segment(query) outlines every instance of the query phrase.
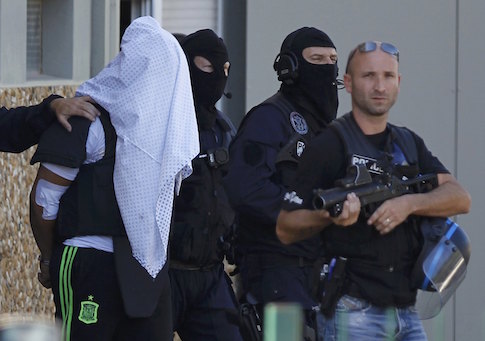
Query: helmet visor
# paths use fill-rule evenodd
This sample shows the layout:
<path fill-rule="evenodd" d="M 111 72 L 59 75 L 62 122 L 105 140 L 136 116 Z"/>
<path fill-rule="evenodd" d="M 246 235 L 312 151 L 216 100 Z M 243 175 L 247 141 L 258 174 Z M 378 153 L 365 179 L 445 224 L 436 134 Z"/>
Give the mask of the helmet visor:
<path fill-rule="evenodd" d="M 447 236 L 443 236 L 440 241 L 433 249 L 423 262 L 423 270 L 425 278 L 421 287 L 418 293 L 416 306 L 421 319 L 428 319 L 437 315 L 465 277 L 467 266 L 464 257 L 455 244 L 448 239 Z"/>

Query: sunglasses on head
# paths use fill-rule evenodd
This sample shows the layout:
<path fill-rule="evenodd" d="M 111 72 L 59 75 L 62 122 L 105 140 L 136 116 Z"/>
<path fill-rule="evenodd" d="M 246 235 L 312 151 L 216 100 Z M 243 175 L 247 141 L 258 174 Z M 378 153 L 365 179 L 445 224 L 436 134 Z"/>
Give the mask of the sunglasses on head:
<path fill-rule="evenodd" d="M 372 41 L 369 41 L 362 43 L 356 48 L 361 52 L 370 52 L 375 51 L 380 45 L 380 49 L 385 52 L 396 57 L 396 58 L 399 63 L 399 50 L 392 44 L 383 42 L 379 44 L 378 42 Z"/>
<path fill-rule="evenodd" d="M 393 45 L 389 43 L 384 43 L 386 42 L 379 43 L 375 41 L 368 41 L 360 44 L 350 52 L 347 62 L 346 71 L 344 72 L 348 73 L 349 69 L 349 65 L 355 54 L 358 51 L 363 53 L 375 51 L 379 45 L 381 50 L 391 55 L 396 57 L 396 58 L 399 63 L 399 50 Z"/>

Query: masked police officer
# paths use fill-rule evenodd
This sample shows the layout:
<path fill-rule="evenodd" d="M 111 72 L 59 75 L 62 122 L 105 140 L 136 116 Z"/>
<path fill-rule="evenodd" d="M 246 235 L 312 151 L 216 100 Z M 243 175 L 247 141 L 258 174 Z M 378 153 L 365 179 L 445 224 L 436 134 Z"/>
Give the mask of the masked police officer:
<path fill-rule="evenodd" d="M 321 252 L 320 238 L 311 238 L 289 246 L 283 245 L 277 238 L 275 232 L 276 221 L 286 189 L 290 185 L 300 158 L 308 142 L 321 130 L 336 117 L 338 104 L 337 89 L 337 54 L 335 46 L 329 36 L 315 27 L 303 27 L 286 36 L 274 63 L 274 68 L 282 84 L 279 91 L 273 96 L 250 110 L 242 122 L 230 149 L 231 158 L 228 173 L 224 180 L 231 202 L 238 214 L 238 241 L 239 265 L 244 292 L 252 294 L 262 305 L 268 302 L 289 301 L 300 303 L 306 312 L 307 325 L 315 331 L 315 311 L 317 304 L 311 293 L 313 285 L 312 266 Z"/>
<path fill-rule="evenodd" d="M 234 213 L 229 204 L 222 182 L 222 178 L 228 159 L 228 146 L 235 133 L 235 129 L 227 116 L 214 107 L 223 94 L 229 71 L 229 60 L 226 47 L 222 39 L 209 29 L 203 29 L 188 35 L 179 41 L 188 59 L 199 132 L 200 153 L 193 161 L 194 173 L 182 183 L 180 194 L 175 200 L 174 222 L 170 239 L 170 276 L 172 287 L 173 314 L 174 328 L 183 340 L 242 340 L 237 324 L 228 322 L 228 313 L 237 314 L 237 303 L 231 286 L 231 282 L 224 270 L 223 262 L 225 245 L 224 238 L 227 237 L 233 223 Z"/>

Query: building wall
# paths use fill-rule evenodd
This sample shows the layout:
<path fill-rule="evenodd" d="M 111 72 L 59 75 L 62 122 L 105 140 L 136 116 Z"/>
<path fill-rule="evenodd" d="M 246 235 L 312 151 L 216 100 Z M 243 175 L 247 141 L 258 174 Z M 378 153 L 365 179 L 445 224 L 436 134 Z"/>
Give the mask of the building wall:
<path fill-rule="evenodd" d="M 42 287 L 37 279 L 39 252 L 32 234 L 29 221 L 29 195 L 37 170 L 37 166 L 30 166 L 30 160 L 36 148 L 33 147 L 20 154 L 0 153 L 0 293 L 0 313 L 21 313 L 43 315 L 53 318 L 54 306 L 51 291 Z M 25 106 L 37 104 L 53 93 L 68 97 L 72 97 L 77 86 L 47 86 L 43 87 L 36 87 L 6 88 L 0 89 L 0 103 L 7 107 Z"/>
<path fill-rule="evenodd" d="M 340 78 L 343 72 L 349 51 L 360 42 L 367 40 L 378 40 L 392 42 L 400 49 L 401 88 L 398 101 L 391 111 L 390 121 L 396 124 L 408 126 L 424 138 L 428 146 L 445 164 L 471 194 L 473 201 L 471 214 L 457 217 L 457 222 L 466 229 L 472 241 L 472 254 L 467 277 L 440 315 L 424 322 L 431 341 L 485 340 L 485 295 L 481 288 L 485 277 L 481 263 L 485 260 L 485 251 L 481 246 L 485 241 L 485 235 L 480 224 L 482 210 L 485 205 L 484 193 L 485 183 L 482 179 L 485 174 L 484 146 L 485 140 L 482 130 L 485 126 L 485 116 L 482 112 L 485 74 L 483 64 L 484 46 L 476 40 L 485 33 L 485 2 L 469 0 L 388 1 L 378 0 L 341 0 L 337 1 L 319 0 L 294 1 L 290 0 L 247 0 L 246 57 L 246 110 L 275 92 L 279 85 L 272 67 L 274 59 L 285 36 L 292 31 L 302 26 L 315 26 L 327 32 L 336 44 L 339 55 Z M 339 116 L 350 110 L 350 97 L 343 89 L 340 94 Z"/>
<path fill-rule="evenodd" d="M 35 105 L 53 93 L 68 97 L 74 96 L 77 85 L 98 72 L 119 50 L 119 0 L 48 0 L 31 2 L 41 6 L 43 43 L 42 58 L 36 60 L 44 62 L 38 71 L 28 73 L 27 50 L 27 27 L 32 24 L 27 9 L 27 0 L 0 1 L 0 105 L 8 108 L 25 105 Z M 39 253 L 30 228 L 29 219 L 29 194 L 38 166 L 31 167 L 29 161 L 36 147 L 19 154 L 0 153 L 0 237 L 0 313 L 32 313 L 53 317 L 54 307 L 51 291 L 42 287 L 37 280 L 38 264 L 37 257 Z"/>
<path fill-rule="evenodd" d="M 0 1 L 0 87 L 35 86 L 41 84 L 45 85 L 79 83 L 89 78 L 105 66 L 119 52 L 119 0 L 50 0 L 38 1 L 16 0 Z M 41 13 L 40 16 L 33 15 Z"/>
<path fill-rule="evenodd" d="M 456 125 L 457 142 L 455 146 L 458 177 L 471 193 L 472 197 L 472 212 L 467 216 L 462 217 L 459 221 L 467 230 L 472 241 L 472 257 L 468 275 L 456 296 L 456 308 L 455 312 L 456 328 L 456 340 L 485 340 L 485 294 L 483 289 L 485 250 L 483 246 L 485 242 L 485 234 L 482 226 L 485 203 L 485 183 L 483 179 L 485 175 L 485 160 L 484 155 L 485 139 L 483 131 L 485 127 L 485 116 L 483 110 L 485 87 L 485 68 L 483 63 L 485 54 L 485 46 L 476 43 L 476 39 L 485 33 L 485 1 L 460 0 L 457 14 L 458 26 L 456 62 L 458 70 L 457 75 L 457 96 L 454 104 L 457 112 Z"/>
<path fill-rule="evenodd" d="M 172 33 L 178 33 L 189 34 L 204 28 L 209 28 L 218 33 L 217 21 L 218 11 L 218 0 L 162 0 L 162 27 Z"/>

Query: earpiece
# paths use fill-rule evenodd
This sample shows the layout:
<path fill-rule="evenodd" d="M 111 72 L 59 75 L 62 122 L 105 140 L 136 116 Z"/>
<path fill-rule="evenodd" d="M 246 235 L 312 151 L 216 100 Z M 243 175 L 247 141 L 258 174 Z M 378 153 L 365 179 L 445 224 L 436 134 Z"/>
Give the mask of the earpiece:
<path fill-rule="evenodd" d="M 292 46 L 293 41 L 295 37 L 300 31 L 299 29 L 292 34 L 286 38 L 282 45 L 284 47 L 280 53 L 276 57 L 273 64 L 273 69 L 277 72 L 278 80 L 286 84 L 290 85 L 295 83 L 298 77 L 298 70 L 299 64 L 297 56 L 290 50 Z"/>
<path fill-rule="evenodd" d="M 296 56 L 293 52 L 288 50 L 289 51 L 282 52 L 277 55 L 274 62 L 273 67 L 276 72 L 278 76 L 278 80 L 283 82 L 289 85 L 294 84 L 294 83 L 298 77 L 298 68 L 299 64 Z"/>

